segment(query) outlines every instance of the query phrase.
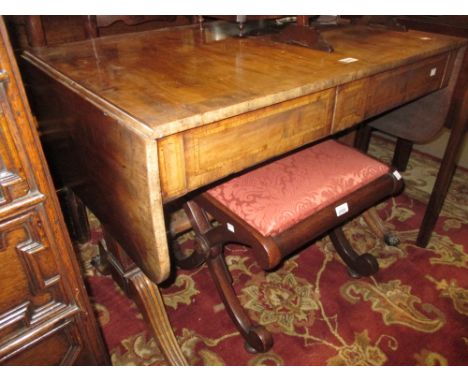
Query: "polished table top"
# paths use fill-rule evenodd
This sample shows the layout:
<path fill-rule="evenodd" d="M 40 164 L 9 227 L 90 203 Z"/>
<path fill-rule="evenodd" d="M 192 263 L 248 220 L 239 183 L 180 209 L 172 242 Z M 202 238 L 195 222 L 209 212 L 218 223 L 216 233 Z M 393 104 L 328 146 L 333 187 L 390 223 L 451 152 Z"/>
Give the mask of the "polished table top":
<path fill-rule="evenodd" d="M 105 37 L 53 47 L 40 48 L 25 56 L 48 71 L 53 72 L 70 86 L 81 89 L 105 108 L 113 109 L 145 136 L 157 138 L 311 93 L 419 60 L 446 51 L 462 44 L 463 39 L 414 31 L 402 32 L 351 26 L 321 33 L 335 49 L 333 54 L 258 38 L 237 38 L 226 35 L 226 28 L 232 28 L 221 22 L 214 22 L 202 30 L 196 25 Z M 350 63 L 339 61 L 347 58 L 358 59 Z"/>

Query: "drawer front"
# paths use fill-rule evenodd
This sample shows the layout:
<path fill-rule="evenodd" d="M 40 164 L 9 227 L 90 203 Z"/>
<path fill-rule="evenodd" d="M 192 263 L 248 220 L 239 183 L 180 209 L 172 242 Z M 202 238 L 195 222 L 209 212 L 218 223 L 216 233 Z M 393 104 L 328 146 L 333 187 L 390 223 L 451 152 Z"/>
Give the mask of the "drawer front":
<path fill-rule="evenodd" d="M 331 89 L 285 102 L 184 132 L 162 139 L 159 143 L 159 154 L 163 199 L 167 201 L 206 184 L 259 163 L 273 157 L 280 155 L 325 136 L 330 133 L 333 104 L 335 89 Z"/>
<path fill-rule="evenodd" d="M 365 78 L 341 85 L 337 87 L 337 91 L 335 109 L 333 120 L 332 131 L 334 133 L 352 126 L 364 120 L 366 109 L 366 104 L 367 92 L 369 85 L 369 78 Z"/>
<path fill-rule="evenodd" d="M 13 115 L 5 92 L 6 80 L 0 80 L 0 208 L 23 196 L 27 195 L 31 188 L 26 179 L 25 172 L 20 160 L 19 153 L 14 143 L 14 138 L 12 134 L 14 123 Z"/>
<path fill-rule="evenodd" d="M 442 81 L 448 58 L 448 53 L 431 57 L 420 62 L 395 69 L 372 76 L 369 80 L 369 85 L 367 93 L 366 110 L 366 118 L 371 117 L 431 92 L 439 89 L 442 85 Z"/>
<path fill-rule="evenodd" d="M 74 303 L 68 299 L 70 292 L 66 292 L 54 252 L 44 226 L 45 217 L 42 204 L 0 222 L 0 257 L 2 261 L 0 269 L 0 355 L 5 351 L 12 339 L 37 328 L 69 312 L 77 309 Z"/>

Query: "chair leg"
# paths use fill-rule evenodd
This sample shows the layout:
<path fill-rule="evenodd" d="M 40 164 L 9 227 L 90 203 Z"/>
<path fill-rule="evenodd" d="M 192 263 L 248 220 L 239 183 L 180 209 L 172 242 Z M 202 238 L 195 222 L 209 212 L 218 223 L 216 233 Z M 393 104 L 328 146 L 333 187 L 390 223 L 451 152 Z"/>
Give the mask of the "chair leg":
<path fill-rule="evenodd" d="M 394 233 L 388 230 L 385 226 L 381 219 L 378 215 L 375 206 L 362 213 L 362 216 L 369 227 L 374 233 L 377 236 L 382 240 L 389 246 L 397 246 L 400 244 L 400 240 L 398 236 Z"/>
<path fill-rule="evenodd" d="M 369 124 L 363 123 L 357 129 L 354 143 L 354 147 L 361 151 L 365 153 L 368 151 L 370 141 L 372 133 L 372 128 Z"/>
<path fill-rule="evenodd" d="M 61 195 L 61 201 L 63 204 L 67 226 L 74 241 L 76 241 L 80 244 L 85 244 L 91 240 L 91 233 L 85 205 L 76 196 L 72 190 L 65 188 Z"/>
<path fill-rule="evenodd" d="M 370 276 L 374 274 L 378 271 L 379 267 L 378 263 L 374 256 L 367 253 L 359 255 L 354 251 L 346 237 L 341 227 L 331 230 L 330 237 L 332 242 L 336 250 L 348 267 L 350 275 L 355 278 L 358 278 L 364 276 Z"/>
<path fill-rule="evenodd" d="M 210 272 L 229 315 L 241 334 L 244 338 L 246 342 L 245 346 L 247 351 L 253 353 L 269 351 L 273 344 L 273 339 L 271 333 L 266 330 L 263 326 L 253 324 L 246 313 L 239 300 L 232 285 L 232 279 L 226 264 L 222 253 L 221 246 L 212 247 L 211 255 L 207 262 Z"/>
<path fill-rule="evenodd" d="M 413 145 L 413 142 L 402 138 L 397 138 L 397 142 L 395 148 L 394 155 L 392 161 L 392 165 L 399 171 L 406 171 Z"/>
<path fill-rule="evenodd" d="M 455 102 L 455 110 L 451 128 L 451 132 L 437 176 L 426 210 L 419 232 L 416 243 L 419 247 L 426 247 L 430 239 L 431 234 L 436 224 L 449 188 L 452 179 L 456 169 L 456 160 L 461 149 L 464 135 L 467 131 L 468 121 L 468 91 L 466 85 L 462 97 L 459 102 Z M 468 59 L 468 54 L 465 54 L 465 64 Z"/>

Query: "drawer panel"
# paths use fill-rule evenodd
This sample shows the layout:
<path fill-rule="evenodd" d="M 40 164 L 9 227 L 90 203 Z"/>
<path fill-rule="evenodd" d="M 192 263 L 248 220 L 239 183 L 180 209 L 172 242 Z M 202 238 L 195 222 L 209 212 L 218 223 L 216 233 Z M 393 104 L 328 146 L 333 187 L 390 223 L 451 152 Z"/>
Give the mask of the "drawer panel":
<path fill-rule="evenodd" d="M 23 197 L 29 192 L 31 186 L 27 183 L 25 172 L 20 160 L 18 151 L 14 143 L 14 139 L 11 132 L 15 123 L 5 91 L 5 80 L 0 80 L 0 208 L 10 203 L 16 199 Z"/>
<path fill-rule="evenodd" d="M 173 135 L 159 141 L 160 166 L 163 196 L 165 201 L 172 199 L 198 187 L 239 171 L 328 135 L 330 131 L 333 103 L 335 89 L 329 89 L 324 91 L 274 105 L 238 116 Z"/>
<path fill-rule="evenodd" d="M 442 86 L 442 81 L 446 64 L 448 59 L 448 53 L 434 56 L 417 63 L 405 66 L 372 76 L 369 80 L 369 87 L 367 92 L 366 113 L 366 118 L 376 115 L 438 89 Z"/>

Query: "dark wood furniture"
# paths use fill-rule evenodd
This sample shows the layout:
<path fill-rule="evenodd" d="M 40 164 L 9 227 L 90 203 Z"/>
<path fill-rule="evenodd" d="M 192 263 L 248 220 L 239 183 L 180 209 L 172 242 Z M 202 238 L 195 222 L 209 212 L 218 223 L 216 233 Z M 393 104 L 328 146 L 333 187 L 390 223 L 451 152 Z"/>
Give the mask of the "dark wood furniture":
<path fill-rule="evenodd" d="M 387 197 L 401 191 L 403 184 L 401 176 L 382 163 L 334 140 L 327 140 L 234 178 L 194 197 L 183 206 L 193 226 L 198 244 L 194 253 L 187 259 L 179 255 L 181 265 L 198 266 L 206 261 L 215 284 L 228 313 L 245 340 L 247 350 L 254 352 L 264 352 L 269 350 L 273 344 L 272 334 L 263 327 L 252 323 L 237 297 L 232 284 L 232 278 L 224 258 L 224 245 L 230 243 L 241 243 L 250 247 L 259 266 L 265 270 L 275 269 L 284 258 L 321 235 L 329 234 L 335 249 L 348 267 L 350 273 L 353 277 L 370 276 L 379 270 L 378 261 L 370 254 L 357 255 L 343 233 L 341 226 L 348 221 Z M 210 224 L 209 215 L 215 218 L 219 224 Z"/>
<path fill-rule="evenodd" d="M 372 121 L 359 132 L 358 142 L 361 148 L 366 151 L 372 129 L 376 129 L 397 137 L 397 141 L 392 163 L 399 171 L 405 171 L 414 143 L 427 143 L 434 139 L 445 126 L 452 129 L 441 164 L 420 229 L 417 240 L 417 245 L 424 247 L 428 244 L 430 237 L 438 218 L 456 166 L 456 160 L 461 149 L 464 134 L 468 127 L 467 120 L 468 110 L 463 104 L 468 86 L 468 52 L 459 52 L 455 64 L 459 75 L 453 77 L 446 89 L 442 90 L 423 100 L 414 102 L 404 107 L 386 114 Z M 441 33 L 468 38 L 468 16 L 406 16 L 397 18 L 398 22 L 407 27 L 429 32 Z M 425 37 L 430 41 L 430 36 Z"/>
<path fill-rule="evenodd" d="M 465 38 L 468 38 L 468 15 L 458 16 L 415 16 L 403 16 L 397 17 L 398 22 L 410 29 L 418 30 L 433 33 L 443 34 Z M 464 91 L 468 85 L 468 56 L 465 51 L 465 56 L 453 94 L 453 101 L 450 106 L 446 121 L 445 120 L 446 127 L 450 128 L 453 123 L 456 106 L 461 103 L 464 95 Z"/>
<path fill-rule="evenodd" d="M 130 269 L 116 265 L 121 276 L 138 275 L 129 281 L 146 305 L 149 320 L 164 352 L 173 364 L 183 362 L 158 293 L 158 284 L 167 279 L 171 268 L 164 211 L 177 199 L 225 177 L 340 131 L 378 114 L 445 87 L 453 73 L 453 59 L 465 42 L 459 38 L 432 35 L 431 44 L 420 38 L 427 35 L 417 32 L 404 33 L 353 26 L 324 32 L 324 37 L 336 49 L 333 54 L 256 38 L 239 39 L 226 32 L 234 28 L 215 21 L 202 28 L 192 26 L 113 36 L 34 50 L 24 53 L 24 73 L 31 85 L 31 100 L 43 134 L 56 135 L 56 145 L 51 160 L 59 164 L 69 164 L 61 173 L 63 179 L 104 224 L 109 234 L 132 260 Z M 437 75 L 429 76 L 435 67 Z"/>
<path fill-rule="evenodd" d="M 181 16 L 161 15 L 144 15 L 140 16 L 132 15 L 89 15 L 84 17 L 84 23 L 85 33 L 87 38 L 95 38 L 101 36 L 101 30 L 108 28 L 117 23 L 121 23 L 127 26 L 133 27 L 147 23 L 152 23 L 152 26 L 159 28 L 177 25 L 181 25 L 191 23 L 192 17 L 188 16 L 181 22 Z"/>
<path fill-rule="evenodd" d="M 0 261 L 0 365 L 104 365 L 109 363 L 79 271 L 71 243 L 64 225 L 60 209 L 41 148 L 35 124 L 30 112 L 14 56 L 12 52 L 3 20 L 0 17 Z"/>
<path fill-rule="evenodd" d="M 310 20 L 311 16 L 304 15 L 298 16 L 250 15 L 240 15 L 234 16 L 208 16 L 211 18 L 226 20 L 237 23 L 239 29 L 237 35 L 240 37 L 260 35 L 266 36 L 267 35 L 275 41 L 287 43 L 325 51 L 329 52 L 333 52 L 333 47 L 325 41 L 316 27 L 310 24 Z M 245 26 L 254 21 L 254 25 L 251 29 Z M 267 29 L 270 33 L 266 33 Z"/>
<path fill-rule="evenodd" d="M 19 52 L 30 47 L 35 47 L 60 44 L 87 39 L 93 37 L 127 33 L 190 24 L 198 21 L 192 16 L 170 16 L 166 15 L 146 16 L 123 16 L 115 15 L 109 16 L 103 15 L 93 16 L 71 15 L 64 16 L 48 15 L 23 16 L 15 15 L 13 16 L 4 16 L 10 36 L 14 50 Z"/>

